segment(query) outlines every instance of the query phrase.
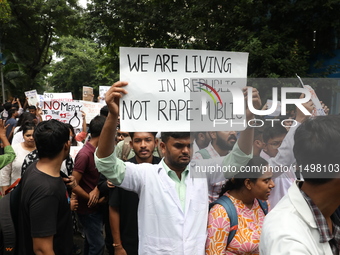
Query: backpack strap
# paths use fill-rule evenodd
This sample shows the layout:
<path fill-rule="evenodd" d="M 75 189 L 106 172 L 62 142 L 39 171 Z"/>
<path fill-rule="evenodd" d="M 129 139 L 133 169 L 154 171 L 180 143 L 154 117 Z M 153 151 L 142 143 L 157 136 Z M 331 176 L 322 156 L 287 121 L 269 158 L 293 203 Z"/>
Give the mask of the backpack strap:
<path fill-rule="evenodd" d="M 208 150 L 204 148 L 205 149 L 202 149 L 196 152 L 200 153 L 203 159 L 210 159 L 211 157 L 211 156 L 208 151 Z"/>
<path fill-rule="evenodd" d="M 269 214 L 268 213 L 268 205 L 267 201 L 262 200 L 258 199 L 257 200 L 258 202 L 265 215 Z"/>
<path fill-rule="evenodd" d="M 22 178 L 19 178 L 5 190 L 5 195 L 6 195 L 12 191 L 19 183 L 21 179 Z"/>
<path fill-rule="evenodd" d="M 234 237 L 238 228 L 238 217 L 236 209 L 233 203 L 229 197 L 223 195 L 220 198 L 213 202 L 209 205 L 209 209 L 211 209 L 215 204 L 219 204 L 223 206 L 227 213 L 230 220 L 230 228 L 227 242 L 227 246 L 228 246 Z"/>

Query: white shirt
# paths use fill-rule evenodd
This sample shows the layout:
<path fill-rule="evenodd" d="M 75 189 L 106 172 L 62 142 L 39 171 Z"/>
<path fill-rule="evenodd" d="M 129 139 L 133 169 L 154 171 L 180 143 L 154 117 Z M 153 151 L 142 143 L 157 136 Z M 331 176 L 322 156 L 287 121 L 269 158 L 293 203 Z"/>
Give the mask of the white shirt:
<path fill-rule="evenodd" d="M 277 254 L 288 255 L 333 255 L 331 248 L 328 242 L 324 243 L 319 243 L 320 235 L 315 220 L 310 208 L 300 191 L 298 185 L 298 181 L 289 188 L 288 193 L 265 218 L 260 241 L 260 255 L 273 255 Z"/>
<path fill-rule="evenodd" d="M 23 162 L 26 156 L 26 155 L 30 153 L 30 151 L 23 148 L 21 143 L 19 143 L 12 146 L 12 147 L 16 155 L 16 156 L 13 162 L 4 167 L 0 172 L 0 186 L 8 186 L 15 182 L 18 178 L 21 178 L 21 170 Z"/>
<path fill-rule="evenodd" d="M 268 200 L 273 209 L 277 203 L 287 194 L 288 190 L 292 184 L 296 180 L 296 176 L 294 172 L 294 167 L 296 162 L 293 151 L 294 142 L 294 138 L 295 132 L 300 124 L 299 122 L 295 127 L 291 127 L 289 131 L 282 142 L 282 143 L 278 150 L 278 154 L 274 158 L 270 158 L 268 161 L 269 165 L 275 170 L 281 170 L 273 173 L 273 179 L 275 186 L 272 190 Z"/>

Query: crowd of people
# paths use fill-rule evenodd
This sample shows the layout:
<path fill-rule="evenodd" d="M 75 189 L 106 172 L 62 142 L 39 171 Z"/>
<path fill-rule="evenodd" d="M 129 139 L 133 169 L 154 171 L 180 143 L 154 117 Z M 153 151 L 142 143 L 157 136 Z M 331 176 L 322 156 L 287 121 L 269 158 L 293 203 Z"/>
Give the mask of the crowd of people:
<path fill-rule="evenodd" d="M 22 109 L 18 102 L 14 102 L 1 113 L 0 134 L 3 150 L 0 160 L 0 183 L 3 195 L 7 194 L 20 177 L 22 187 L 18 231 L 18 254 L 70 254 L 101 255 L 105 253 L 118 255 L 155 254 L 193 255 L 198 254 L 340 254 L 339 190 L 340 178 L 340 116 L 334 115 L 309 117 L 297 108 L 293 117 L 295 125 L 282 125 L 281 121 L 255 125 L 240 132 L 233 131 L 189 132 L 125 132 L 119 128 L 119 101 L 129 90 L 127 82 L 115 82 L 106 94 L 106 105 L 79 134 L 75 134 L 72 126 L 55 120 L 42 121 L 39 111 L 34 107 Z M 245 99 L 251 96 L 254 108 L 261 109 L 262 103 L 258 92 L 254 87 L 250 96 L 244 88 Z M 78 248 L 73 241 L 73 235 L 77 232 L 83 233 L 84 247 Z M 222 170 L 231 166 L 237 171 L 201 171 L 208 166 L 219 166 Z M 71 146 L 83 146 L 73 160 L 70 154 Z M 246 120 L 259 119 L 246 107 Z M 311 100 L 303 105 L 310 113 L 314 109 Z M 324 106 L 326 114 L 330 110 Z"/>

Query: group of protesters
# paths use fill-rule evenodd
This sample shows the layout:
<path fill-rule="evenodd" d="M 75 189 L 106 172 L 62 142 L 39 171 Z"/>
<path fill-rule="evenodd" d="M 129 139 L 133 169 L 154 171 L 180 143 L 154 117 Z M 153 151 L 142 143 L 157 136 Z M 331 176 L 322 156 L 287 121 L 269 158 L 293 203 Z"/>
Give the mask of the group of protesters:
<path fill-rule="evenodd" d="M 297 108 L 293 118 L 295 126 L 281 125 L 281 121 L 250 126 L 242 131 L 180 132 L 126 132 L 119 127 L 119 101 L 129 90 L 128 82 L 116 82 L 106 93 L 106 103 L 99 115 L 93 118 L 88 126 L 84 125 L 81 133 L 75 134 L 72 126 L 55 120 L 42 121 L 38 108 L 23 109 L 15 102 L 4 110 L 0 124 L 0 137 L 4 151 L 0 158 L 0 183 L 3 195 L 8 194 L 21 177 L 22 192 L 19 215 L 18 254 L 73 254 L 100 255 L 105 253 L 122 255 L 139 254 L 212 254 L 339 254 L 340 242 L 339 200 L 340 182 L 339 174 L 340 162 L 340 116 L 331 115 L 310 117 Z M 244 88 L 245 103 L 250 96 L 255 109 L 260 109 L 262 104 L 259 92 L 253 87 L 251 96 Z M 73 243 L 73 234 L 78 231 L 84 235 L 84 246 L 80 249 Z M 70 156 L 70 146 L 83 146 L 73 160 Z M 246 107 L 246 120 L 259 119 Z M 310 101 L 302 105 L 312 114 L 314 104 Z M 220 166 L 214 169 L 233 169 L 233 171 L 209 171 L 212 166 Z M 326 114 L 330 110 L 324 106 Z"/>

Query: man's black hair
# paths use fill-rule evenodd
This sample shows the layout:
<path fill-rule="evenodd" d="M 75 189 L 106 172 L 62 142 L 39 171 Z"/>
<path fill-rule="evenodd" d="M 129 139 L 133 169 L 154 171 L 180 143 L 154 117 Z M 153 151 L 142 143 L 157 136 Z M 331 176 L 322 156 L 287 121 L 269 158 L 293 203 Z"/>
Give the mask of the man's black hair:
<path fill-rule="evenodd" d="M 274 122 L 273 127 L 271 121 L 269 125 L 264 128 L 263 133 L 263 142 L 266 143 L 270 140 L 268 139 L 272 139 L 278 136 L 280 136 L 284 134 L 287 134 L 287 129 L 281 125 L 281 122 L 277 121 L 278 122 Z"/>
<path fill-rule="evenodd" d="M 108 106 L 106 105 L 104 106 L 100 109 L 100 115 L 106 117 L 108 116 L 108 111 L 109 113 L 108 108 Z"/>
<path fill-rule="evenodd" d="M 69 138 L 69 134 L 70 132 L 67 126 L 63 123 L 57 120 L 51 119 L 51 120 L 40 122 L 36 127 L 33 134 L 36 146 L 38 152 L 39 158 L 48 158 L 52 159 L 56 157 L 62 150 L 64 146 L 64 144 L 68 142 Z"/>
<path fill-rule="evenodd" d="M 37 110 L 35 109 L 37 109 L 36 106 L 32 105 L 28 106 L 29 111 L 31 109 Z"/>
<path fill-rule="evenodd" d="M 13 103 L 11 108 L 14 109 L 19 110 L 19 104 L 18 103 L 14 103 L 14 105 Z"/>
<path fill-rule="evenodd" d="M 11 109 L 12 105 L 12 103 L 10 102 L 5 102 L 3 105 L 5 110 L 8 111 Z"/>
<path fill-rule="evenodd" d="M 154 138 L 156 137 L 157 133 L 158 132 L 148 132 L 146 133 L 151 133 Z M 129 132 L 129 134 L 131 138 L 132 139 L 133 139 L 135 132 Z"/>
<path fill-rule="evenodd" d="M 95 116 L 91 121 L 89 125 L 89 133 L 91 133 L 91 137 L 96 138 L 94 137 L 99 137 L 105 122 L 106 118 L 103 116 Z"/>
<path fill-rule="evenodd" d="M 305 182 L 313 184 L 322 184 L 328 182 L 334 178 L 339 177 L 339 172 L 340 162 L 340 116 L 331 115 L 329 116 L 319 116 L 305 121 L 296 131 L 294 137 L 294 145 L 293 150 L 297 163 L 297 169 L 301 169 Z"/>
<path fill-rule="evenodd" d="M 186 138 L 190 137 L 190 132 L 161 132 L 161 139 L 164 143 L 168 143 L 166 142 L 168 141 L 170 137 L 177 138 L 175 139 L 180 138 Z"/>
<path fill-rule="evenodd" d="M 8 110 L 8 119 L 12 117 L 13 116 L 16 111 L 17 113 L 17 110 L 12 108 Z"/>

